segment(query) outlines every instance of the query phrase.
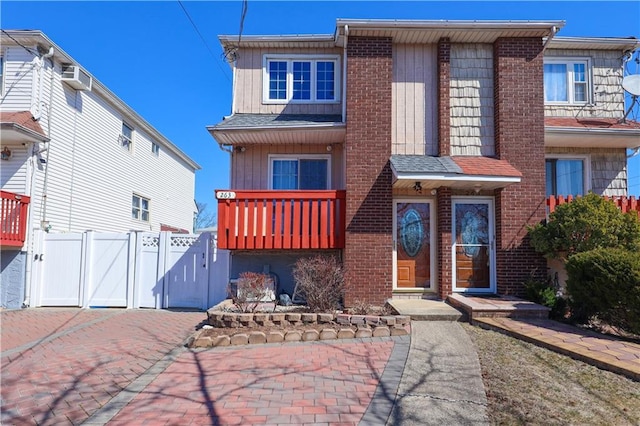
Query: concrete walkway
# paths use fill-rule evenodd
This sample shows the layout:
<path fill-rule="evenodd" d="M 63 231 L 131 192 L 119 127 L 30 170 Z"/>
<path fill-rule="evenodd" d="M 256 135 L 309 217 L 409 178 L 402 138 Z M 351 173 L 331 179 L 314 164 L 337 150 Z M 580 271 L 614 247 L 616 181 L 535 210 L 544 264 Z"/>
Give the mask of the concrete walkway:
<path fill-rule="evenodd" d="M 388 425 L 441 425 L 445 424 L 468 425 L 488 424 L 486 413 L 487 401 L 477 353 L 469 337 L 459 323 L 439 321 L 421 322 L 412 322 L 411 346 L 392 412 L 386 423 Z M 381 423 L 368 423 L 364 417 L 362 424 L 383 424 Z"/>

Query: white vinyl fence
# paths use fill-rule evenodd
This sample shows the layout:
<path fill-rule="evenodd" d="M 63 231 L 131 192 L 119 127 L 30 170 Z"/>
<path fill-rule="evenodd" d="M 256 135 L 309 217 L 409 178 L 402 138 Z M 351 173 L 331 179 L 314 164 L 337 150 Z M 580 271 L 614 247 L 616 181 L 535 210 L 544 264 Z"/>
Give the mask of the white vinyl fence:
<path fill-rule="evenodd" d="M 130 308 L 188 308 L 205 309 L 218 303 L 226 298 L 229 279 L 229 251 L 217 250 L 215 236 L 209 232 L 196 235 L 164 232 L 99 233 L 95 232 L 52 234 L 41 232 L 36 233 L 31 279 L 31 306 L 123 307 Z"/>

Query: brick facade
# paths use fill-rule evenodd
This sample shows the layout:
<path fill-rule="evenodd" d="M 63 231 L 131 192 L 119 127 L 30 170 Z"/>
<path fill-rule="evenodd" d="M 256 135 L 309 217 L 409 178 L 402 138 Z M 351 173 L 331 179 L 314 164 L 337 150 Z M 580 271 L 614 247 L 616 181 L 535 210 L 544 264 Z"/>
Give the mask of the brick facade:
<path fill-rule="evenodd" d="M 450 188 L 441 187 L 437 191 L 437 242 L 437 282 L 438 296 L 443 299 L 452 292 L 452 271 L 453 265 L 451 251 L 452 243 L 452 202 L 451 198 L 452 192 Z M 450 88 L 451 68 L 450 64 L 451 44 L 449 38 L 441 38 L 438 43 L 438 150 L 439 156 L 450 156 L 451 144 L 450 127 L 451 123 L 450 112 Z"/>
<path fill-rule="evenodd" d="M 542 44 L 540 38 L 501 38 L 494 43 L 495 139 L 496 156 L 507 161 L 523 173 L 522 182 L 496 191 L 495 208 L 496 212 L 497 274 L 498 293 L 522 295 L 524 290 L 522 283 L 532 276 L 543 278 L 546 274 L 546 261 L 531 249 L 527 235 L 527 227 L 543 220 L 545 216 L 544 106 L 543 89 L 543 57 Z"/>
<path fill-rule="evenodd" d="M 392 86 L 392 40 L 388 38 L 366 37 L 350 37 L 347 50 L 347 121 L 345 141 L 346 169 L 346 190 L 348 195 L 346 205 L 346 244 L 343 258 L 347 274 L 347 289 L 344 301 L 348 307 L 358 300 L 365 300 L 370 303 L 383 304 L 392 294 L 392 224 L 393 218 L 392 195 L 392 174 L 389 163 L 391 152 Z"/>
<path fill-rule="evenodd" d="M 450 124 L 451 126 L 450 109 L 450 73 L 451 68 L 450 64 L 451 44 L 449 38 L 441 38 L 438 43 L 438 85 L 437 89 L 438 93 L 438 156 L 447 156 L 451 155 Z"/>
<path fill-rule="evenodd" d="M 452 203 L 451 196 L 452 192 L 450 188 L 441 187 L 437 191 L 437 269 L 438 282 L 437 280 L 438 295 L 441 299 L 445 299 L 448 295 L 452 293 L 452 271 L 453 265 L 451 249 L 453 241 L 452 238 Z"/>

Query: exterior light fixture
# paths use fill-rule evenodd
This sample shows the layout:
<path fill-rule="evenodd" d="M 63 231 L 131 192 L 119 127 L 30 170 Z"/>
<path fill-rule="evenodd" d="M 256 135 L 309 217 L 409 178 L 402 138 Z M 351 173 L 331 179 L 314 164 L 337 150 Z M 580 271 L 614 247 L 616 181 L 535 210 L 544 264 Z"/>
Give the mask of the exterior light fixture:
<path fill-rule="evenodd" d="M 422 187 L 420 181 L 416 181 L 413 187 L 413 188 L 416 192 L 417 193 L 421 194 L 422 192 Z"/>

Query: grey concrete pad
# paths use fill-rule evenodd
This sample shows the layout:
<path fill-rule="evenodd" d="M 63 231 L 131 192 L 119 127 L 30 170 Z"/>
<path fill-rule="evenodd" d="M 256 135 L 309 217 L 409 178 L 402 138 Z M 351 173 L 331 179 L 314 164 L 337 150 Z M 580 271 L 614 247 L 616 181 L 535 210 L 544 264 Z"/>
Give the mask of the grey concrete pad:
<path fill-rule="evenodd" d="M 462 320 L 464 314 L 460 311 L 446 303 L 442 301 L 423 299 L 392 299 L 387 302 L 400 314 L 408 316 L 414 321 L 458 321 Z"/>
<path fill-rule="evenodd" d="M 411 346 L 392 412 L 386 425 L 399 425 L 484 424 L 488 424 L 486 413 L 487 398 L 481 376 L 480 365 L 476 351 L 469 337 L 458 323 L 452 322 L 428 321 L 430 322 L 412 322 Z"/>

